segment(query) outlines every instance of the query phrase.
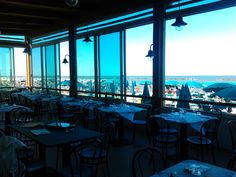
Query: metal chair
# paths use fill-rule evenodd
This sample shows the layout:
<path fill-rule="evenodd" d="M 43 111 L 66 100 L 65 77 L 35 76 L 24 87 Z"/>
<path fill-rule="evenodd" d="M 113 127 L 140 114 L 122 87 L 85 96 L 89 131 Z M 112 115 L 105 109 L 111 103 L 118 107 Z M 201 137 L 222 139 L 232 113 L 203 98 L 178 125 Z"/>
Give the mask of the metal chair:
<path fill-rule="evenodd" d="M 136 151 L 132 159 L 132 177 L 145 177 L 150 176 L 166 167 L 166 160 L 160 151 L 155 147 L 145 147 Z"/>
<path fill-rule="evenodd" d="M 232 148 L 231 152 L 234 154 L 236 154 L 236 121 L 235 120 L 231 120 L 227 122 L 228 127 L 230 135 L 231 142 L 232 144 Z"/>
<path fill-rule="evenodd" d="M 152 145 L 161 149 L 161 152 L 165 154 L 165 158 L 168 158 L 172 156 L 173 154 L 174 153 L 170 154 L 169 151 L 169 150 L 171 147 L 175 149 L 175 157 L 176 161 L 178 159 L 179 151 L 179 135 L 180 134 L 171 132 L 172 128 L 172 127 L 168 121 L 166 121 L 160 117 L 159 118 L 151 116 L 149 122 L 149 127 L 151 135 L 152 143 Z"/>
<path fill-rule="evenodd" d="M 110 126 L 104 127 L 103 126 L 103 131 L 104 135 L 102 139 L 98 139 L 95 141 L 88 144 L 86 144 L 80 148 L 79 152 L 80 166 L 80 176 L 82 177 L 84 173 L 84 167 L 87 166 L 91 166 L 91 170 L 92 176 L 97 176 L 98 174 L 98 169 L 100 165 L 102 168 L 103 176 L 106 177 L 110 177 L 109 163 L 108 158 L 109 150 L 113 134 L 114 126 L 113 124 L 108 125 Z"/>
<path fill-rule="evenodd" d="M 229 160 L 227 164 L 227 169 L 231 170 L 236 171 L 236 155 L 233 155 Z"/>
<path fill-rule="evenodd" d="M 217 131 L 218 125 L 218 119 L 210 119 L 206 121 L 201 125 L 200 131 L 197 135 L 193 136 L 191 136 L 187 137 L 187 141 L 189 145 L 193 146 L 191 147 L 195 147 L 199 150 L 200 149 L 201 156 L 200 156 L 202 161 L 204 161 L 204 149 L 208 150 L 210 147 L 214 164 L 216 164 L 216 162 L 214 150 L 214 142 Z"/>

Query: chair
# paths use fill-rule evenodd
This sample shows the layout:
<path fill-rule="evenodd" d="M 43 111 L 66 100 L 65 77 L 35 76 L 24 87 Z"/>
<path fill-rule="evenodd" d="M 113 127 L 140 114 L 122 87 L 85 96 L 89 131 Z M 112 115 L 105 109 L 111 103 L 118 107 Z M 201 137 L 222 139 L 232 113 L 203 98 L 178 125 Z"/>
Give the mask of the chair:
<path fill-rule="evenodd" d="M 44 176 L 46 169 L 46 165 L 44 161 L 42 160 L 34 159 L 34 154 L 33 150 L 30 149 L 26 146 L 21 146 L 23 147 L 16 148 L 16 153 L 18 164 L 18 173 L 22 175 L 23 176 L 28 177 L 32 175 L 32 177 L 37 173 L 38 174 L 42 174 L 39 176 Z M 22 168 L 22 163 L 25 166 L 23 167 Z"/>
<path fill-rule="evenodd" d="M 219 121 L 218 122 L 217 126 L 216 130 L 217 128 L 216 137 L 216 142 L 218 150 L 220 149 L 219 136 L 219 130 L 220 126 L 223 116 L 222 110 L 216 107 L 211 107 L 209 111 L 209 112 L 205 113 L 208 114 L 208 113 L 212 116 L 216 116 L 217 117 Z"/>
<path fill-rule="evenodd" d="M 6 134 L 4 130 L 0 128 L 0 137 Z"/>
<path fill-rule="evenodd" d="M 235 154 L 236 154 L 236 121 L 235 120 L 231 120 L 227 122 L 228 127 L 230 135 L 230 137 L 232 145 L 232 153 Z"/>
<path fill-rule="evenodd" d="M 30 122 L 32 122 L 33 121 L 32 114 L 29 110 L 28 108 L 22 107 L 18 107 L 13 109 L 10 111 L 10 123 L 15 125 L 19 125 L 24 124 Z M 26 144 L 29 145 L 36 145 L 36 143 L 27 137 L 20 134 L 16 132 L 15 131 L 15 136 Z M 13 135 L 13 132 L 12 133 Z"/>
<path fill-rule="evenodd" d="M 136 151 L 132 159 L 132 177 L 146 177 L 150 176 L 166 167 L 166 161 L 161 152 L 155 147 L 145 147 Z"/>
<path fill-rule="evenodd" d="M 216 164 L 214 149 L 214 146 L 213 148 L 215 137 L 217 132 L 218 122 L 220 120 L 216 119 L 210 119 L 206 121 L 201 125 L 200 132 L 196 135 L 187 137 L 187 141 L 192 147 L 196 147 L 199 151 L 200 148 L 201 157 L 200 155 L 201 159 L 200 160 L 204 161 L 204 149 L 208 150 L 209 148 L 211 149 L 212 157 L 214 164 Z"/>
<path fill-rule="evenodd" d="M 138 126 L 141 127 L 139 126 L 145 127 L 146 132 L 147 136 L 147 137 L 150 143 L 150 137 L 149 133 L 148 124 L 147 122 L 149 117 L 151 113 L 151 107 L 149 106 L 140 106 L 145 109 L 144 110 L 140 112 L 135 114 L 133 119 L 130 120 L 132 124 L 133 128 L 133 134 L 132 139 L 134 143 L 136 135 L 136 130 Z"/>
<path fill-rule="evenodd" d="M 170 154 L 168 149 L 173 148 L 175 149 L 175 158 L 178 159 L 179 149 L 179 135 L 180 134 L 171 132 L 172 128 L 169 122 L 167 121 L 166 121 L 160 117 L 155 117 L 151 116 L 149 122 L 149 126 L 148 126 L 150 130 L 152 143 L 153 146 L 161 148 L 161 152 L 165 154 L 165 158 L 170 157 L 174 154 Z"/>
<path fill-rule="evenodd" d="M 79 152 L 80 166 L 80 176 L 82 177 L 84 173 L 84 170 L 83 170 L 85 166 L 89 166 L 92 168 L 91 171 L 93 177 L 98 175 L 98 169 L 100 165 L 102 168 L 103 176 L 106 177 L 110 177 L 109 165 L 108 158 L 109 150 L 113 134 L 114 126 L 115 125 L 111 124 L 108 126 L 103 128 L 103 131 L 104 135 L 102 139 L 98 139 L 95 141 L 88 144 L 86 144 L 80 148 Z"/>
<path fill-rule="evenodd" d="M 227 164 L 227 169 L 234 171 L 236 171 L 236 155 L 234 154 L 229 160 Z"/>
<path fill-rule="evenodd" d="M 95 103 L 87 103 L 83 108 L 83 117 L 84 125 L 85 127 L 89 127 L 90 124 L 93 124 L 97 129 L 97 124 L 98 122 L 96 114 L 96 108 L 99 106 Z"/>

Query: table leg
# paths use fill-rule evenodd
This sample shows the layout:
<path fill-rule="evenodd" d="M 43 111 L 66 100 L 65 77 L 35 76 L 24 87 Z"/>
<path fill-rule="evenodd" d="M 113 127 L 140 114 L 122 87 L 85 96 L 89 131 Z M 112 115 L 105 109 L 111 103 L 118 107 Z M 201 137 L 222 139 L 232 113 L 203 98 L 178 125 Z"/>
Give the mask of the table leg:
<path fill-rule="evenodd" d="M 5 131 L 7 135 L 10 135 L 10 127 L 8 125 L 11 123 L 10 118 L 10 112 L 5 112 L 5 126 L 4 124 L 5 128 Z"/>
<path fill-rule="evenodd" d="M 186 149 L 187 143 L 186 139 L 187 137 L 187 125 L 183 124 L 181 124 L 180 129 L 180 159 L 182 160 L 186 159 L 186 155 L 187 147 Z"/>

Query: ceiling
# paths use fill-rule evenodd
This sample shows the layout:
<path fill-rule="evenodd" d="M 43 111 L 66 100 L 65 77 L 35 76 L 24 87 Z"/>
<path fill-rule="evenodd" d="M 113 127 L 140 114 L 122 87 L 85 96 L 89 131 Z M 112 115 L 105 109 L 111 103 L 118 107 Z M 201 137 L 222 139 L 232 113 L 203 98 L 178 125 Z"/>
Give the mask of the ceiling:
<path fill-rule="evenodd" d="M 70 24 L 74 24 L 87 23 L 89 21 L 105 17 L 114 14 L 118 14 L 129 10 L 135 8 L 140 8 L 144 7 L 152 2 L 152 0 L 90 0 L 79 0 L 78 4 L 74 7 L 70 7 L 66 5 L 65 0 L 0 0 L 0 30 L 2 34 L 9 34 L 24 35 L 33 36 L 57 29 L 66 27 Z"/>
<path fill-rule="evenodd" d="M 143 9 L 150 6 L 155 2 L 159 1 L 163 1 L 169 4 L 168 8 L 172 8 L 178 6 L 178 3 L 172 4 L 171 3 L 180 1 L 176 0 L 79 0 L 78 4 L 74 7 L 70 7 L 66 5 L 65 0 L 0 0 L 0 30 L 1 34 L 12 35 L 24 35 L 32 37 L 68 27 L 68 25 L 73 24 L 82 24 L 86 25 L 99 19 L 101 20 L 106 18 L 104 17 L 112 17 L 121 14 L 125 12 L 131 12 L 134 10 Z M 180 0 L 181 4 L 190 4 L 194 2 L 202 2 L 207 0 Z M 233 0 L 226 0 L 229 1 L 235 1 Z"/>

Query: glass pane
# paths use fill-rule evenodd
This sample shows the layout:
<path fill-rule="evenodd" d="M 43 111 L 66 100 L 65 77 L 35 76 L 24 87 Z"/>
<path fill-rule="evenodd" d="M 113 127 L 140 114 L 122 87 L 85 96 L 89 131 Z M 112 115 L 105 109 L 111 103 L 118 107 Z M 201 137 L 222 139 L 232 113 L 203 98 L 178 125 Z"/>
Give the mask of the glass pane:
<path fill-rule="evenodd" d="M 80 39 L 76 41 L 77 51 L 77 90 L 81 91 L 85 91 L 94 92 L 95 90 L 95 81 L 94 72 L 95 74 L 94 67 L 94 44 L 92 43 L 87 43 L 83 42 L 83 39 Z M 90 37 L 92 41 L 94 41 L 94 37 Z M 92 92 L 87 95 L 92 96 Z"/>
<path fill-rule="evenodd" d="M 65 42 L 61 42 L 60 45 L 60 71 L 61 77 L 60 81 L 61 89 L 64 89 L 69 90 L 70 86 L 70 67 L 69 69 L 70 64 L 68 63 L 66 64 L 62 63 L 65 57 L 65 56 L 69 54 L 69 42 L 67 41 Z M 62 94 L 67 94 L 68 96 L 69 92 L 67 91 L 62 91 Z M 69 63 L 70 61 L 70 59 L 68 55 L 66 58 L 67 59 Z"/>
<path fill-rule="evenodd" d="M 0 86 L 3 87 L 14 86 L 14 81 L 12 77 L 13 76 L 11 72 L 12 72 L 11 69 L 11 61 L 10 56 L 11 58 L 11 52 L 10 48 L 0 48 Z"/>
<path fill-rule="evenodd" d="M 24 48 L 14 48 L 14 52 L 15 60 L 14 58 L 15 66 L 15 86 L 18 87 L 25 87 L 26 85 L 26 55 L 27 54 L 23 53 Z"/>
<path fill-rule="evenodd" d="M 148 53 L 149 47 L 152 43 L 153 37 L 153 24 L 148 24 L 150 25 L 146 25 L 133 28 L 129 29 L 126 30 L 126 80 L 127 78 L 126 85 L 126 94 L 129 95 L 136 95 L 151 96 L 152 94 L 152 62 L 149 58 L 145 57 Z M 132 97 L 127 97 L 127 102 L 132 102 L 139 103 L 147 101 L 144 99 Z"/>
<path fill-rule="evenodd" d="M 33 82 L 33 86 L 36 87 L 42 87 L 41 70 L 41 58 L 40 47 L 36 48 L 33 48 L 32 51 L 32 66 Z"/>
<path fill-rule="evenodd" d="M 120 93 L 120 32 L 115 32 L 117 33 L 113 33 L 100 36 L 100 86 L 100 90 L 101 92 L 112 93 Z"/>
<path fill-rule="evenodd" d="M 54 45 L 49 45 L 51 46 L 46 46 L 46 69 L 47 83 L 47 87 L 50 88 L 56 88 L 56 84 L 55 71 L 55 58 Z"/>
<path fill-rule="evenodd" d="M 222 102 L 230 102 L 235 103 L 233 95 L 228 97 L 217 93 L 218 90 L 211 90 L 207 89 L 208 86 L 215 83 L 226 83 L 236 85 L 236 72 L 235 68 L 236 64 L 236 54 L 235 50 L 236 42 L 236 7 L 235 7 L 214 11 L 206 13 L 189 16 L 183 19 L 189 24 L 184 27 L 182 31 L 176 31 L 171 25 L 175 20 L 170 20 L 166 22 L 166 65 L 165 69 L 166 75 L 166 89 L 165 96 L 173 98 L 181 98 L 181 88 L 187 84 L 190 91 L 190 95 L 188 99 L 205 101 Z M 190 109 L 197 109 L 202 108 L 201 105 L 190 104 Z M 227 111 L 226 107 L 221 107 L 222 111 Z M 236 112 L 234 108 L 231 112 Z"/>

